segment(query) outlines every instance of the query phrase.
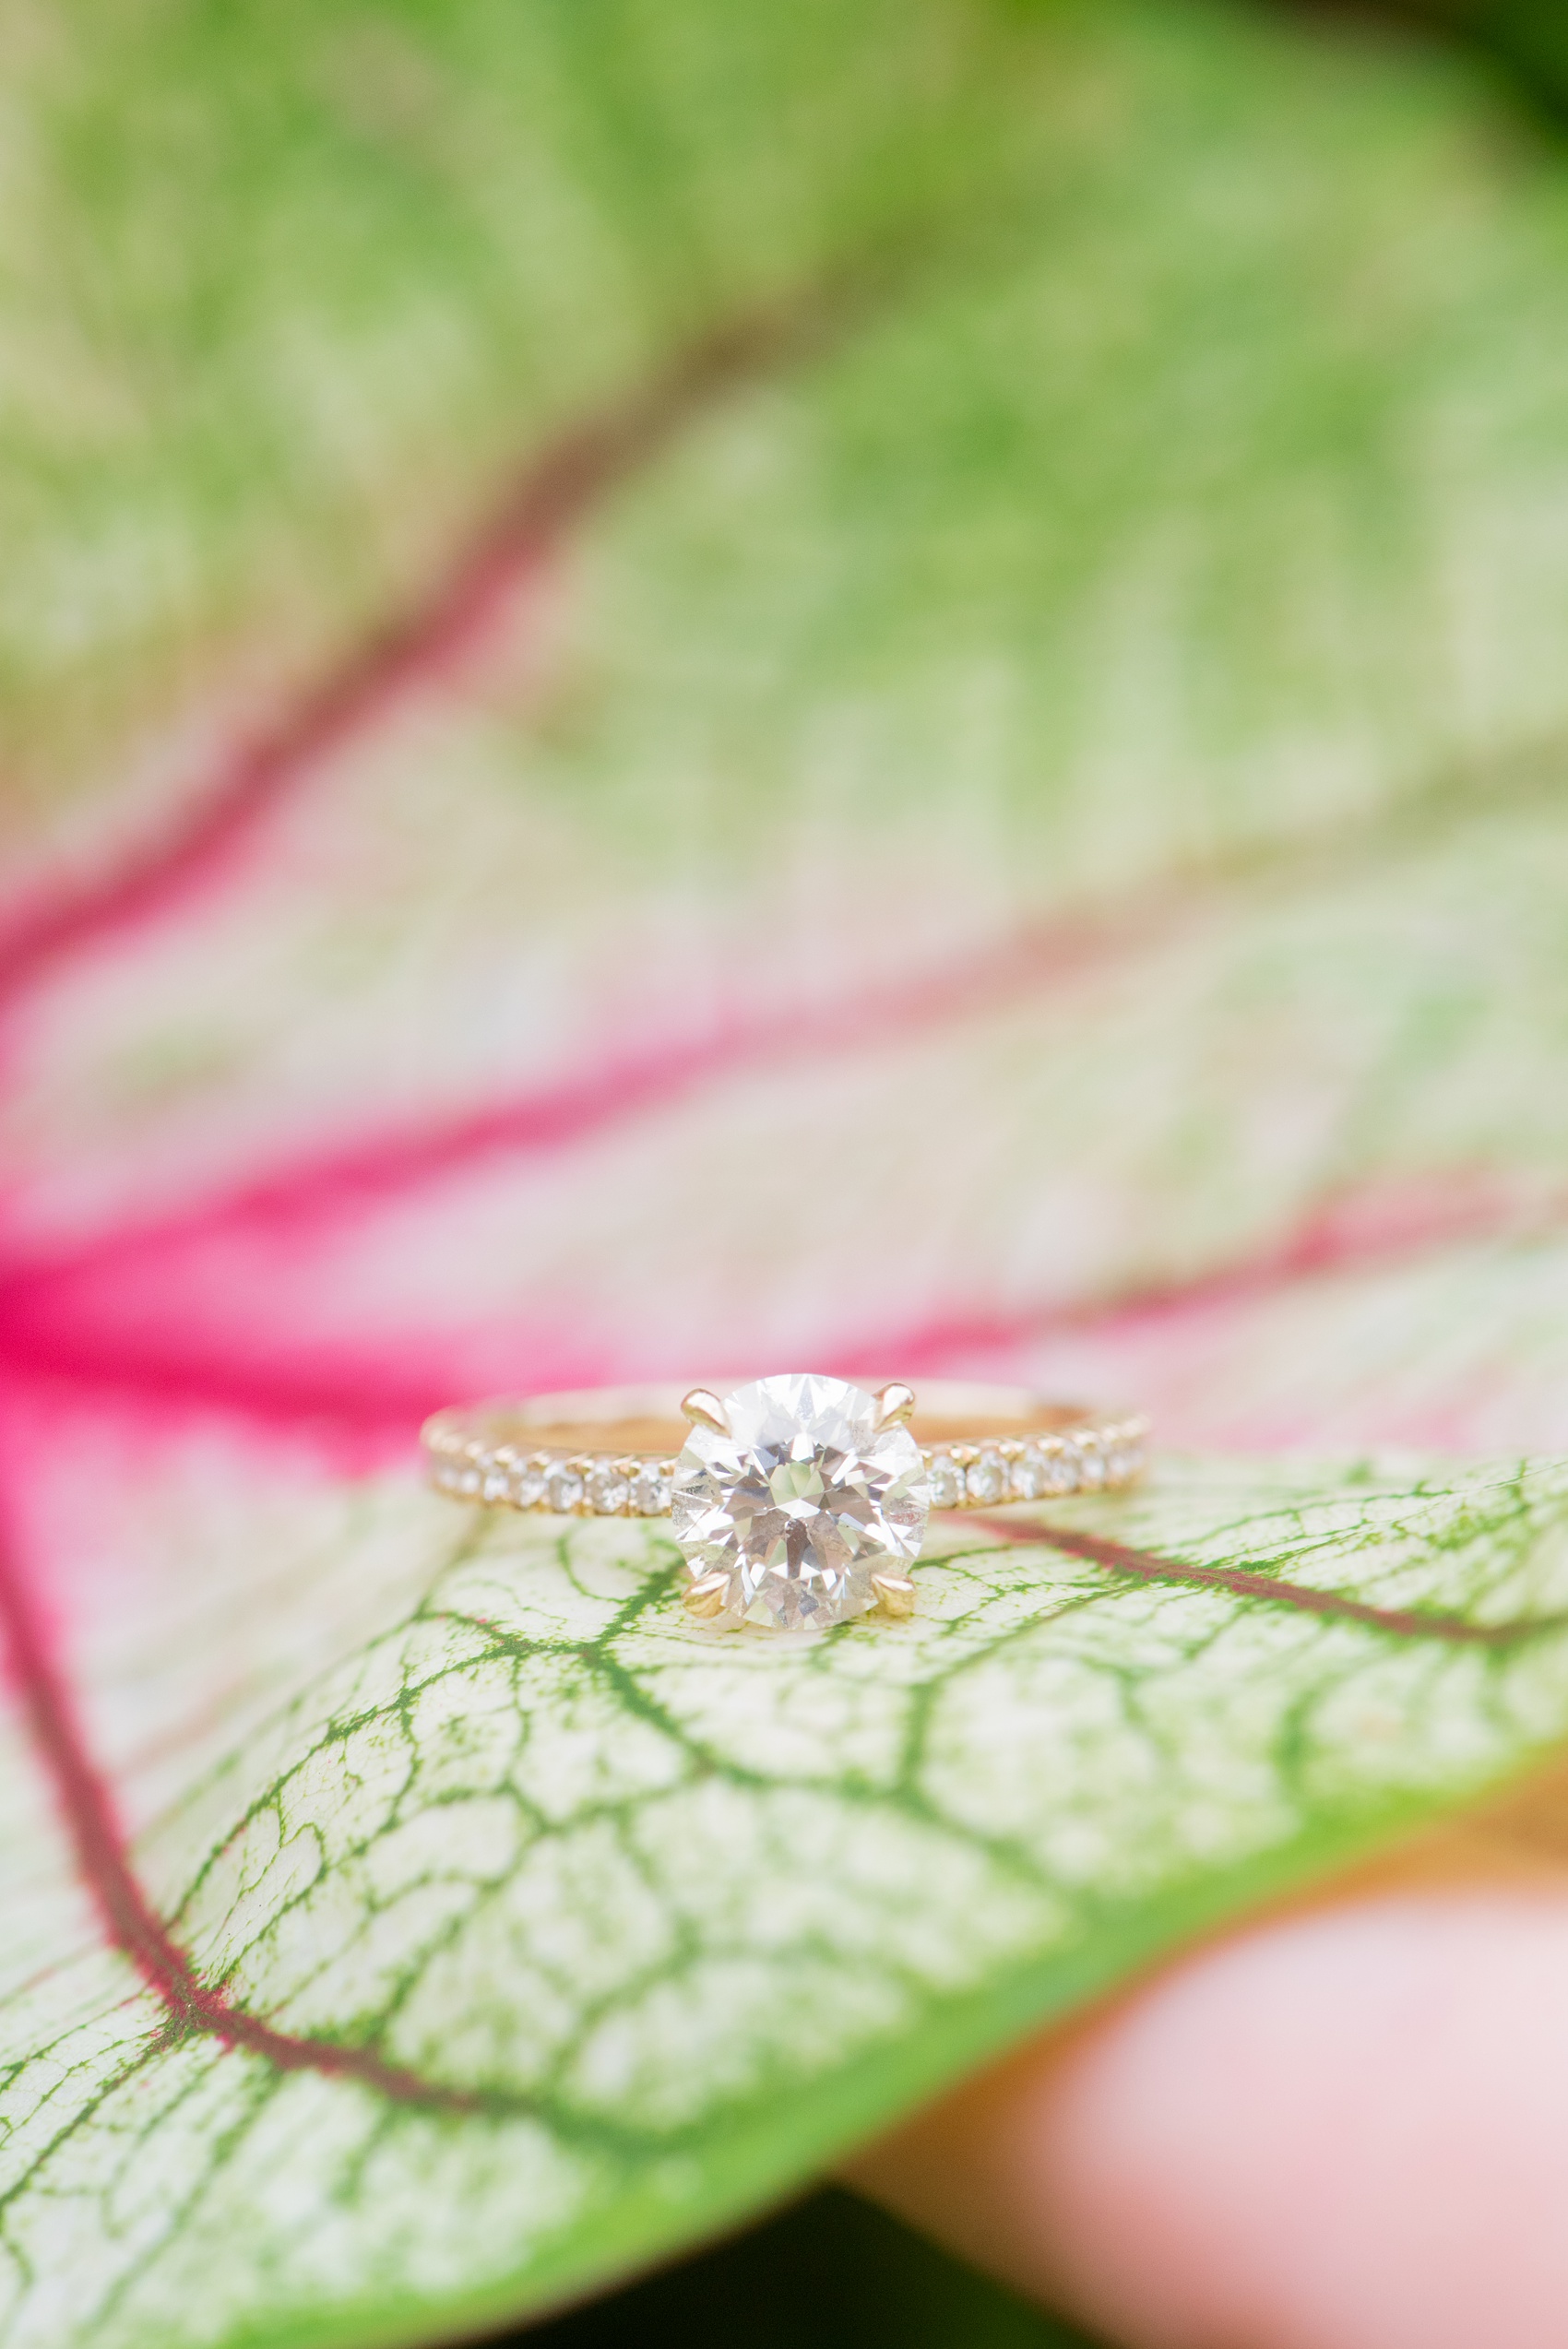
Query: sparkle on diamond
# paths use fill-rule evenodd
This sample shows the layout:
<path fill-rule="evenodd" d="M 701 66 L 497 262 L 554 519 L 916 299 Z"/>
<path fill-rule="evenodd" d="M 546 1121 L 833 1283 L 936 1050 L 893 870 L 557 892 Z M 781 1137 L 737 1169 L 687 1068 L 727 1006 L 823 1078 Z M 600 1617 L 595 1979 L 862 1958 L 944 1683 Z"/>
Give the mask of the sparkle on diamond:
<path fill-rule="evenodd" d="M 673 1530 L 695 1577 L 725 1569 L 731 1580 L 719 1622 L 750 1621 L 790 1630 L 822 1628 L 864 1612 L 877 1602 L 871 1577 L 880 1571 L 900 1572 L 921 1550 L 931 1503 L 920 1447 L 902 1424 L 877 1430 L 875 1398 L 857 1386 L 817 1374 L 780 1374 L 742 1387 L 725 1400 L 730 1434 L 695 1426 L 677 1464 L 672 1498 Z"/>

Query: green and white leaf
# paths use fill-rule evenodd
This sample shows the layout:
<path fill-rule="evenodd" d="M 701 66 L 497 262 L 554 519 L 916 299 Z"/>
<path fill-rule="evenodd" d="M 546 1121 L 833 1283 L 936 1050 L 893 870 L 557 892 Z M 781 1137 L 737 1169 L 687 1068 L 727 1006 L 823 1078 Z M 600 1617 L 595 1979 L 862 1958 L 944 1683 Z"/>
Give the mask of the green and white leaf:
<path fill-rule="evenodd" d="M 208 2342 L 410 2338 L 546 2302 L 711 2230 L 778 2194 L 1011 2038 L 1241 1906 L 1498 1780 L 1560 1734 L 1568 1702 L 1568 1629 L 1490 1645 L 1388 1630 L 1176 1580 L 1183 1565 L 1239 1567 L 1391 1609 L 1503 1624 L 1568 1608 L 1568 1470 L 1398 1473 L 1372 1463 L 1339 1478 L 1221 1462 L 1172 1466 L 1139 1499 L 1059 1506 L 1055 1520 L 1163 1554 L 1173 1579 L 1143 1583 L 1037 1545 L 946 1548 L 921 1568 L 918 1618 L 808 1640 L 694 1628 L 672 1596 L 677 1555 L 651 1528 L 468 1519 L 395 1483 L 275 1528 L 269 1586 L 208 1620 L 202 1670 L 227 1682 L 226 1722 L 182 1738 L 177 1798 L 138 1841 L 137 1869 L 194 1963 L 230 2004 L 306 2041 L 369 2047 L 429 2087 L 425 2107 L 183 2031 L 118 1956 L 89 1945 L 14 1989 L 6 2004 L 6 2349 L 88 2339 L 107 2349 Z M 277 1698 L 298 1626 L 374 1602 L 385 1617 L 377 1634 Z M 17 1924 L 54 1899 L 47 1846 L 33 1846 L 6 1906 Z M 166 1628 L 146 1619 L 115 1662 L 134 1685 Z"/>

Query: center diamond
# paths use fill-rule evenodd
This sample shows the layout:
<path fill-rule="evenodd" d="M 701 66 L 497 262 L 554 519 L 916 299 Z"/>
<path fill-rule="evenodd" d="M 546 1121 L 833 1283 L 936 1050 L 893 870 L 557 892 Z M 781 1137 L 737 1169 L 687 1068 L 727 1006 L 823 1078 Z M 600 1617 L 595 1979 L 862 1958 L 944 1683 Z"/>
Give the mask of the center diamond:
<path fill-rule="evenodd" d="M 673 1534 L 695 1577 L 724 1570 L 731 1577 L 718 1621 L 733 1625 L 744 1620 L 791 1630 L 826 1627 L 864 1612 L 878 1601 L 871 1578 L 883 1570 L 901 1572 L 921 1548 L 930 1508 L 926 1469 L 918 1444 L 902 1424 L 878 1425 L 879 1406 L 872 1394 L 836 1379 L 812 1374 L 782 1374 L 742 1386 L 725 1399 L 728 1433 L 695 1424 L 677 1464 L 672 1498 Z"/>

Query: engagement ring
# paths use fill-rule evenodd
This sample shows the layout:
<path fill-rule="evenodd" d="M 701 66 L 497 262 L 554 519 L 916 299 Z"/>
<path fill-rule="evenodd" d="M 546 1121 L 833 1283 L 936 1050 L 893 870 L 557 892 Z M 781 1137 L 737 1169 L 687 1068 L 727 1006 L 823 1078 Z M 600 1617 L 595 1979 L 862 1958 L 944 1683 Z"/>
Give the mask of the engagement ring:
<path fill-rule="evenodd" d="M 873 1609 L 907 1616 L 916 1593 L 907 1568 L 920 1556 L 931 1512 L 971 1509 L 1124 1486 L 1143 1470 L 1148 1424 L 1141 1418 L 1107 1418 L 1015 1389 L 941 1382 L 915 1390 L 896 1381 L 872 1391 L 823 1374 L 766 1376 L 723 1395 L 706 1387 L 611 1388 L 486 1404 L 437 1413 L 422 1435 L 433 1484 L 459 1501 L 565 1515 L 669 1517 L 690 1577 L 683 1599 L 692 1616 L 727 1627 L 747 1622 L 792 1630 L 826 1628 Z"/>

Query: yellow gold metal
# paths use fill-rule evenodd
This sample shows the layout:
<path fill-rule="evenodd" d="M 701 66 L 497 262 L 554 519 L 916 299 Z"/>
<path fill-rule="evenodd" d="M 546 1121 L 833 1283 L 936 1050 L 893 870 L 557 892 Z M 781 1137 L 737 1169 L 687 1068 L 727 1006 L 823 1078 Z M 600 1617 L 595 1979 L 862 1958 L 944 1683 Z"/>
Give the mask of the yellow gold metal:
<path fill-rule="evenodd" d="M 909 1577 L 890 1572 L 872 1575 L 871 1584 L 885 1613 L 896 1618 L 906 1618 L 913 1612 L 917 1588 Z"/>
<path fill-rule="evenodd" d="M 721 1570 L 700 1577 L 683 1593 L 683 1603 L 688 1613 L 699 1619 L 710 1618 L 720 1611 L 730 1579 L 727 1572 Z"/>
<path fill-rule="evenodd" d="M 916 1406 L 917 1398 L 912 1387 L 898 1382 L 891 1382 L 876 1391 L 873 1398 L 878 1407 L 875 1426 L 879 1430 L 891 1425 L 908 1422 Z"/>
<path fill-rule="evenodd" d="M 727 1436 L 730 1432 L 729 1421 L 723 1402 L 708 1389 L 693 1388 L 683 1398 L 680 1408 L 686 1418 Z"/>

